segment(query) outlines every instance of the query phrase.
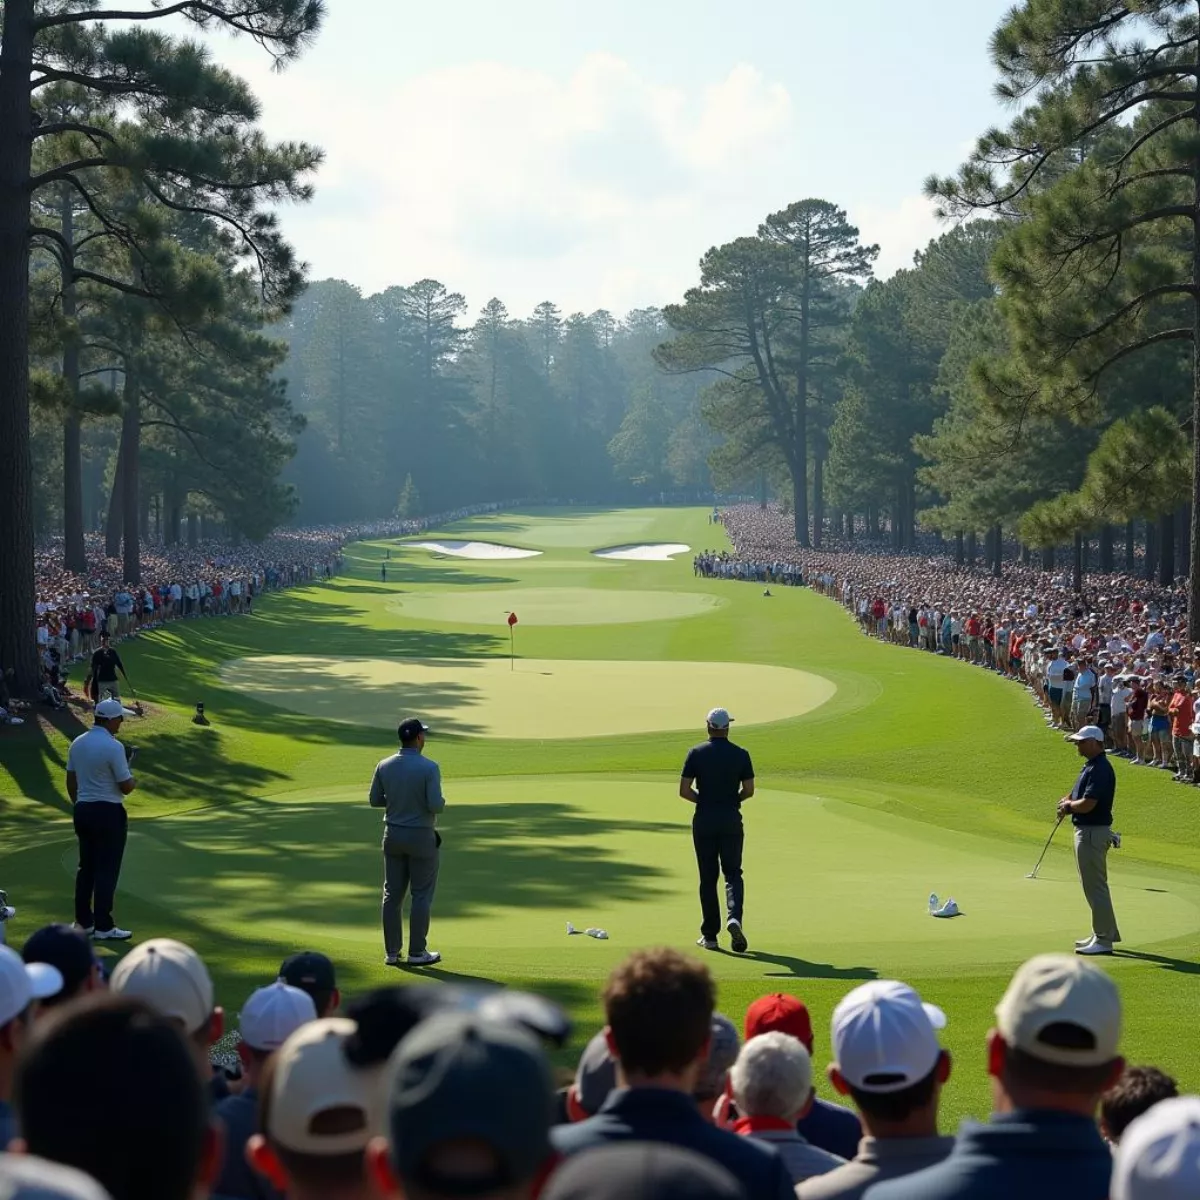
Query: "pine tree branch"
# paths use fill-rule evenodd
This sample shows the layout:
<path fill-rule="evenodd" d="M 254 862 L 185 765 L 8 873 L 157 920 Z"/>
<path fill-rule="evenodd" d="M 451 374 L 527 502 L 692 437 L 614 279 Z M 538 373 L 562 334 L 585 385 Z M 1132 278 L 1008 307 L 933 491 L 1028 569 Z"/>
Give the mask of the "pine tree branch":
<path fill-rule="evenodd" d="M 1195 298 L 1200 292 L 1200 285 L 1182 284 L 1164 284 L 1144 292 L 1118 309 L 1098 325 L 1070 339 L 1070 348 L 1073 349 L 1082 343 L 1104 332 L 1125 317 L 1155 299 L 1168 295 L 1187 295 Z"/>
<path fill-rule="evenodd" d="M 1193 178 L 1193 167 L 1186 166 L 1159 168 L 1138 172 L 1131 176 L 1120 178 L 1105 190 L 1105 195 L 1110 198 L 1131 185 L 1151 179 L 1169 177 L 1182 177 Z"/>
<path fill-rule="evenodd" d="M 1180 327 L 1162 331 L 1139 340 L 1118 350 L 1084 377 L 1086 381 L 1094 385 L 1102 374 L 1118 362 L 1135 353 L 1154 345 L 1169 341 L 1190 340 L 1194 337 L 1191 327 Z"/>
<path fill-rule="evenodd" d="M 92 125 L 73 121 L 62 121 L 40 125 L 35 129 L 32 136 L 34 140 L 63 133 L 76 132 L 88 137 L 95 144 L 100 141 L 107 141 L 114 144 L 118 141 L 115 136 L 108 131 Z"/>
<path fill-rule="evenodd" d="M 35 19 L 32 24 L 35 32 L 58 26 L 104 21 L 132 22 L 157 20 L 168 16 L 196 14 L 212 18 L 241 31 L 257 36 L 264 36 L 251 25 L 241 23 L 255 16 L 261 16 L 270 12 L 272 5 L 268 3 L 249 4 L 236 12 L 226 12 L 216 5 L 200 0 L 180 0 L 176 4 L 147 11 L 129 10 L 67 11 Z"/>
<path fill-rule="evenodd" d="M 103 167 L 109 167 L 113 165 L 105 156 L 76 160 L 31 177 L 27 186 L 30 191 L 36 191 L 53 182 L 71 179 L 77 171 Z"/>
<path fill-rule="evenodd" d="M 137 298 L 154 301 L 159 301 L 160 297 L 151 291 L 123 281 L 85 269 L 76 269 L 74 274 L 77 279 L 90 281 Z"/>
<path fill-rule="evenodd" d="M 1181 121 L 1195 119 L 1195 112 L 1188 111 L 1176 113 L 1166 118 L 1138 136 L 1133 142 L 1113 165 L 1118 168 L 1123 166 L 1137 151 L 1155 136 Z"/>
<path fill-rule="evenodd" d="M 48 239 L 56 244 L 60 261 L 64 260 L 64 256 L 68 258 L 72 255 L 72 248 L 60 231 L 46 227 L 34 226 L 29 230 L 30 236 Z"/>

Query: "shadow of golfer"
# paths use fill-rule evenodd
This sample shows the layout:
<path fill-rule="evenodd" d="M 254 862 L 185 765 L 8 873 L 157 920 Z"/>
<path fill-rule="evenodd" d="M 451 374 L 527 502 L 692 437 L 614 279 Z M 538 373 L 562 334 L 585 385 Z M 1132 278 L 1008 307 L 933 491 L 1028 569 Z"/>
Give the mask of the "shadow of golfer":
<path fill-rule="evenodd" d="M 813 962 L 792 956 L 753 951 L 738 955 L 722 948 L 716 952 L 732 958 L 751 960 L 784 968 L 778 971 L 764 971 L 764 978 L 819 978 L 857 980 L 870 980 L 878 978 L 878 972 L 872 968 L 860 966 L 850 967 L 840 967 L 829 964 Z"/>
<path fill-rule="evenodd" d="M 1116 949 L 1114 953 L 1114 958 L 1120 958 L 1138 960 L 1178 973 L 1191 975 L 1200 974 L 1200 962 L 1179 959 L 1166 956 L 1139 951 Z"/>

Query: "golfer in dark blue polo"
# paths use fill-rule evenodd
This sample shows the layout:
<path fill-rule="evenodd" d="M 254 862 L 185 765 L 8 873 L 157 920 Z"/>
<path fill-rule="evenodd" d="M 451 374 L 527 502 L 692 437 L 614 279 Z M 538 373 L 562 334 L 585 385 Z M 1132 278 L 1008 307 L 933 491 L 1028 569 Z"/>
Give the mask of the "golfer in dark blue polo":
<path fill-rule="evenodd" d="M 696 944 L 715 951 L 721 919 L 717 888 L 719 876 L 724 875 L 726 895 L 726 925 L 734 953 L 743 953 L 748 945 L 742 926 L 744 891 L 742 864 L 744 835 L 740 805 L 754 795 L 754 773 L 749 753 L 729 740 L 730 713 L 722 708 L 714 708 L 707 716 L 708 740 L 690 749 L 683 766 L 679 796 L 694 805 L 693 838 L 699 873 L 699 891 L 702 913 L 701 936 Z"/>

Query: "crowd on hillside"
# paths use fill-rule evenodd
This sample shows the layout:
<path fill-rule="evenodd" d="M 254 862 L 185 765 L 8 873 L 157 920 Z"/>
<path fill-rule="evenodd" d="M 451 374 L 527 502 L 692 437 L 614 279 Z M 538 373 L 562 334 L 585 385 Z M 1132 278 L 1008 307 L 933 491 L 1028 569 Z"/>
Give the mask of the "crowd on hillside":
<path fill-rule="evenodd" d="M 759 579 L 753 572 L 766 560 L 801 572 L 806 583 L 847 607 L 866 634 L 903 646 L 954 658 L 1012 679 L 1028 689 L 1053 727 L 1073 730 L 1090 723 L 1104 727 L 1114 756 L 1171 771 L 1178 782 L 1200 784 L 1200 652 L 1186 638 L 1186 593 L 1182 585 L 1167 587 L 1123 574 L 1087 575 L 1082 593 L 1074 593 L 1070 572 L 1053 573 L 1014 563 L 1006 564 L 1000 577 L 981 566 L 958 566 L 948 556 L 927 551 L 900 555 L 879 544 L 842 542 L 835 550 L 798 549 L 790 519 L 775 508 L 742 505 L 725 510 L 722 517 L 735 549 L 720 557 L 727 577 Z"/>
<path fill-rule="evenodd" d="M 938 1033 L 953 1018 L 899 981 L 869 980 L 847 992 L 833 1011 L 828 1043 L 821 1045 L 803 1000 L 784 994 L 763 995 L 749 1006 L 740 1028 L 717 1010 L 717 985 L 704 962 L 670 949 L 637 950 L 613 970 L 602 993 L 605 1028 L 586 1042 L 573 1077 L 556 1080 L 548 1052 L 570 1033 L 561 1011 L 537 996 L 428 984 L 381 988 L 343 1002 L 333 961 L 314 950 L 293 955 L 247 997 L 218 997 L 206 964 L 191 946 L 163 937 L 129 949 L 106 977 L 83 933 L 59 924 L 29 935 L 20 952 L 0 945 L 0 1151 L 0 1185 L 5 1200 L 402 1200 L 922 1200 L 1010 1197 L 1085 1200 L 1165 1200 L 1200 1195 L 1200 1097 L 1179 1097 L 1171 1075 L 1121 1058 L 1121 1000 L 1110 976 L 1074 956 L 1042 955 L 1019 967 L 996 1009 L 995 1029 L 960 1062 L 952 1064 Z M 985 1071 L 991 1078 L 995 1112 L 985 1123 L 965 1122 L 954 1136 L 942 1131 L 938 1113 L 946 1088 Z M 212 1049 L 225 1030 L 224 1001 L 238 1006 L 235 1068 L 214 1066 Z M 814 1096 L 817 1068 L 825 1068 L 839 1104 Z"/>
<path fill-rule="evenodd" d="M 250 614 L 260 594 L 332 577 L 342 568 L 342 548 L 350 542 L 372 538 L 411 536 L 453 521 L 497 510 L 497 504 L 471 506 L 422 518 L 279 530 L 257 544 L 208 539 L 193 546 L 145 543 L 140 551 L 140 583 L 135 586 L 125 579 L 122 559 L 105 557 L 103 536 L 94 533 L 85 539 L 89 569 L 81 575 L 64 570 L 61 539 L 40 544 L 35 554 L 36 635 L 42 673 L 41 700 L 52 706 L 61 706 L 71 694 L 66 671 L 74 663 L 87 661 L 105 639 L 111 645 L 175 620 Z M 0 723 L 11 719 L 6 673 L 0 669 Z"/>

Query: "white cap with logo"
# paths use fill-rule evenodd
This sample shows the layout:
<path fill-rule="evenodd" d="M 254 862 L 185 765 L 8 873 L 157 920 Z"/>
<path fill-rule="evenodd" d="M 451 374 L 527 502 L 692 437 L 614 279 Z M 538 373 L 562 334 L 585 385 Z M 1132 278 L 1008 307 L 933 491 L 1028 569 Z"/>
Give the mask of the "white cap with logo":
<path fill-rule="evenodd" d="M 841 1074 L 857 1090 L 881 1094 L 903 1090 L 926 1078 L 935 1067 L 942 1050 L 935 1031 L 946 1026 L 946 1016 L 940 1008 L 923 1002 L 915 990 L 899 981 L 875 980 L 855 988 L 838 1005 L 832 1017 L 832 1055 Z"/>
<path fill-rule="evenodd" d="M 383 1132 L 385 1062 L 371 1067 L 356 1067 L 345 1058 L 345 1044 L 357 1028 L 355 1021 L 343 1018 L 326 1018 L 307 1023 L 286 1040 L 276 1053 L 265 1131 L 269 1140 L 297 1153 L 322 1156 L 342 1155 L 362 1151 L 371 1137 Z M 320 1132 L 320 1115 L 337 1109 L 343 1115 L 357 1110 L 359 1121 L 339 1121 L 336 1132 Z"/>
<path fill-rule="evenodd" d="M 52 997 L 61 991 L 64 981 L 61 972 L 51 964 L 41 963 L 25 963 L 19 955 L 9 947 L 0 944 L 0 1027 L 5 1026 L 26 1010 L 33 1001 Z"/>
<path fill-rule="evenodd" d="M 1044 953 L 1029 960 L 1019 968 L 996 1009 L 997 1027 L 1006 1044 L 1044 1062 L 1069 1067 L 1103 1066 L 1118 1057 L 1122 1015 L 1118 989 L 1106 972 L 1074 956 Z M 1052 1026 L 1073 1025 L 1088 1035 L 1085 1045 L 1064 1045 L 1044 1036 Z"/>
<path fill-rule="evenodd" d="M 1125 1131 L 1115 1152 L 1112 1183 L 1112 1200 L 1192 1200 L 1200 1194 L 1200 1097 L 1185 1096 L 1162 1100 L 1132 1122 Z"/>
<path fill-rule="evenodd" d="M 248 998 L 239 1015 L 239 1029 L 242 1040 L 253 1049 L 264 1051 L 277 1050 L 288 1037 L 303 1025 L 316 1019 L 317 1015 L 313 999 L 305 992 L 279 980 L 272 984 L 257 990 Z"/>
<path fill-rule="evenodd" d="M 123 706 L 119 699 L 108 698 L 95 705 L 94 715 L 102 719 L 111 719 L 119 717 L 129 717 L 137 715 L 134 711 Z"/>
<path fill-rule="evenodd" d="M 141 998 L 162 1015 L 180 1021 L 188 1035 L 194 1034 L 210 1019 L 215 1007 L 214 991 L 211 979 L 202 960 L 192 948 L 174 939 L 160 938 L 141 943 L 124 956 L 111 973 L 110 984 L 111 991 Z"/>
<path fill-rule="evenodd" d="M 723 729 L 728 727 L 734 719 L 725 708 L 718 707 L 709 711 L 706 719 L 707 725 L 713 728 Z"/>

